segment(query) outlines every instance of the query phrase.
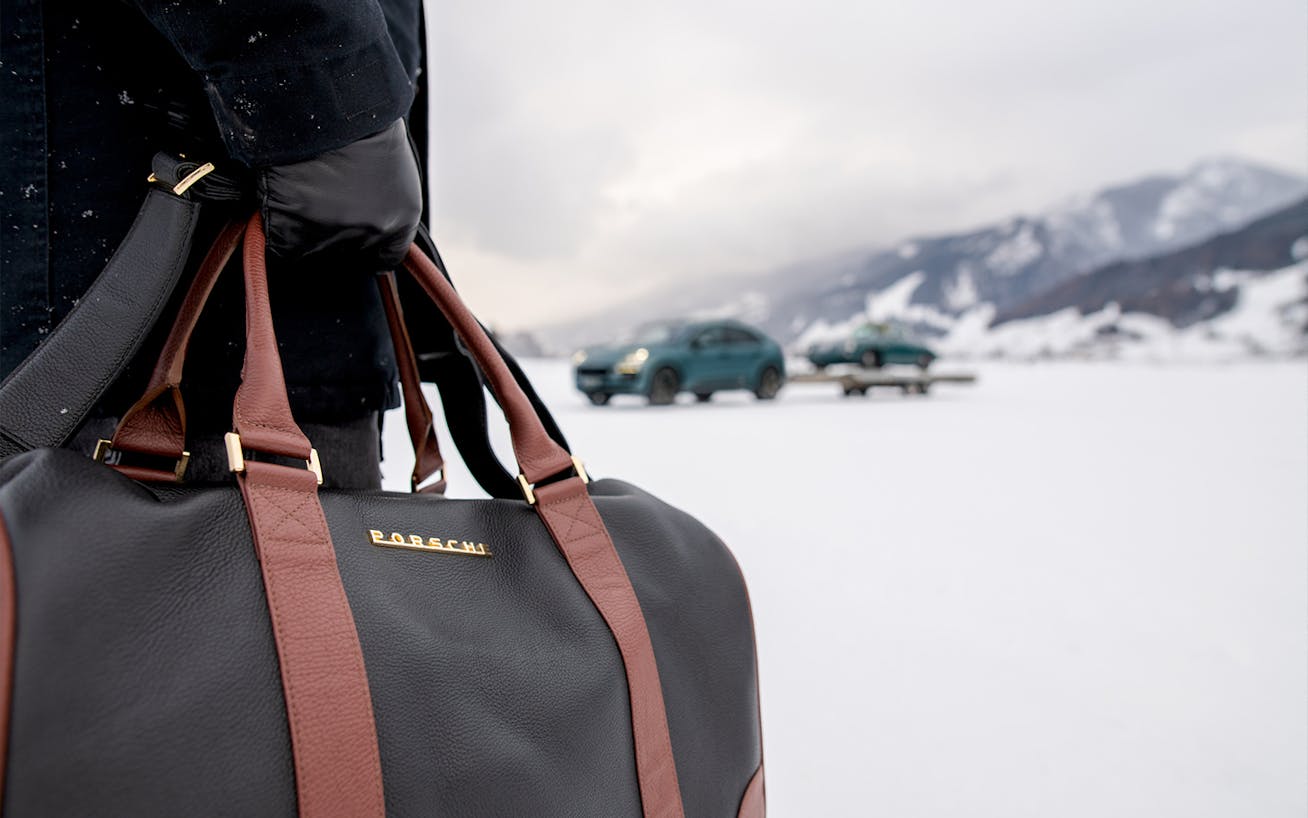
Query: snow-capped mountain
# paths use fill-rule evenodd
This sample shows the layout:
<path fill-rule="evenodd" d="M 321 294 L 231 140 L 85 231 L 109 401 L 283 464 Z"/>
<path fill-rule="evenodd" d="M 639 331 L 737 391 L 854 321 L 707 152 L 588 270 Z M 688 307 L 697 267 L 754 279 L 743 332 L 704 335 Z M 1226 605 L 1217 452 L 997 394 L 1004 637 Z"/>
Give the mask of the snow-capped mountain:
<path fill-rule="evenodd" d="M 919 269 L 866 298 L 864 307 L 840 321 L 819 320 L 809 325 L 791 346 L 799 352 L 812 343 L 845 334 L 867 321 L 892 321 L 911 326 L 939 353 L 956 358 L 999 357 L 1131 357 L 1155 360 L 1223 360 L 1261 355 L 1300 355 L 1308 353 L 1308 198 L 1250 223 L 1187 247 L 1146 258 L 1118 261 L 1064 281 L 1004 310 L 984 301 L 956 314 L 915 298 L 928 279 Z"/>
<path fill-rule="evenodd" d="M 956 319 L 934 342 L 940 352 L 957 357 L 1052 357 L 1129 358 L 1153 360 L 1230 360 L 1252 356 L 1308 355 L 1308 203 L 1307 199 L 1243 227 L 1186 248 L 1150 258 L 1117 262 L 1062 283 L 1016 307 L 997 313 L 991 305 L 982 305 Z"/>
<path fill-rule="evenodd" d="M 1120 261 L 1063 282 L 995 315 L 992 326 L 1050 314 L 1072 307 L 1082 314 L 1097 313 L 1113 303 L 1123 311 L 1146 313 L 1164 319 L 1177 328 L 1185 328 L 1229 311 L 1235 305 L 1236 289 L 1222 286 L 1224 271 L 1269 271 L 1283 269 L 1303 260 L 1308 253 L 1308 198 L 1244 226 L 1187 247 L 1147 258 Z"/>
<path fill-rule="evenodd" d="M 1036 316 L 1040 297 L 1113 263 L 1156 257 L 1197 244 L 1281 210 L 1308 195 L 1308 180 L 1234 158 L 1200 161 L 1181 175 L 1157 175 L 1066 199 L 1038 214 L 1012 217 L 997 224 L 962 233 L 912 238 L 887 249 L 852 253 L 791 264 L 769 274 L 727 283 L 716 291 L 687 292 L 683 287 L 663 298 L 647 298 L 631 309 L 609 310 L 606 316 L 585 321 L 585 331 L 595 337 L 620 328 L 607 326 L 616 319 L 628 323 L 673 315 L 732 316 L 754 323 L 794 350 L 868 320 L 897 320 L 938 341 L 952 334 L 963 323 L 968 325 Z M 578 342 L 579 325 L 543 332 L 548 342 L 563 348 Z M 1102 305 L 1112 302 L 1112 287 L 1126 286 L 1127 277 L 1102 278 Z M 1231 307 L 1233 292 L 1206 301 L 1218 305 L 1215 314 Z M 1181 316 L 1167 313 L 1168 323 Z"/>
<path fill-rule="evenodd" d="M 867 308 L 867 300 L 913 278 L 916 282 L 904 307 L 919 307 L 917 318 L 929 325 L 946 323 L 985 302 L 1002 312 L 1023 303 L 1042 292 L 1113 261 L 1148 257 L 1200 241 L 1281 208 L 1308 193 L 1306 181 L 1251 164 L 1226 159 L 1202 162 L 1180 177 L 1153 177 L 1062 202 L 1041 215 L 1016 217 L 994 226 L 962 234 L 915 239 L 865 258 L 860 266 L 825 284 L 809 279 L 815 285 L 808 298 L 786 298 L 788 315 L 770 315 L 766 328 L 790 340 L 818 321 L 839 322 Z M 882 304 L 879 317 L 890 317 Z"/>

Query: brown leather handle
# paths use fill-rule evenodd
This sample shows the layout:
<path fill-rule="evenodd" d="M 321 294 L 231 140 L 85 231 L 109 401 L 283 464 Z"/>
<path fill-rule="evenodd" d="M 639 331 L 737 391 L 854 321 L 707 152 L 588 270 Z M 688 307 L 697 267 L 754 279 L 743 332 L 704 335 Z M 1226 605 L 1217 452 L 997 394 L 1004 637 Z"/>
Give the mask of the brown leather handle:
<path fill-rule="evenodd" d="M 202 263 L 194 278 L 163 347 L 144 394 L 121 418 L 110 444 L 114 451 L 143 454 L 178 461 L 182 458 L 186 439 L 186 413 L 180 387 L 189 341 L 216 282 L 245 233 L 246 223 L 235 221 L 224 226 Z M 425 487 L 421 484 L 444 467 L 430 409 L 422 393 L 413 351 L 398 303 L 389 301 L 387 287 L 381 285 L 404 397 L 410 438 L 415 454 L 412 488 L 426 492 L 444 492 L 444 478 Z M 172 481 L 181 478 L 176 472 L 135 466 L 121 466 L 120 470 L 139 480 Z"/>
<path fill-rule="evenodd" d="M 414 245 L 404 263 L 439 308 L 478 364 L 506 414 L 516 458 L 528 484 L 558 476 L 562 478 L 537 487 L 535 508 L 572 571 L 614 636 L 627 678 L 638 781 L 645 818 L 685 818 L 656 659 L 641 607 L 611 538 L 581 476 L 572 474 L 573 458 L 549 436 L 531 404 L 484 330 L 432 262 Z M 277 565 L 293 553 L 296 565 L 315 565 L 322 575 L 337 579 L 307 584 L 317 601 L 273 614 L 288 701 L 296 679 L 324 683 L 326 666 L 341 669 L 358 644 L 350 619 L 348 637 L 330 641 L 341 653 L 328 663 L 301 647 L 304 635 L 324 617 L 337 619 L 343 632 L 350 613 L 331 556 L 330 536 L 322 519 L 313 481 L 303 472 L 272 464 L 252 462 L 240 480 L 261 555 L 271 608 L 276 589 L 305 588 L 290 584 L 291 571 Z M 268 303 L 262 228 L 256 215 L 247 227 L 245 244 L 247 339 L 245 370 L 234 408 L 234 424 L 247 449 L 297 458 L 308 457 L 308 442 L 291 420 Z M 348 766 L 354 779 L 365 782 L 373 773 L 375 739 L 364 726 L 367 685 L 361 678 L 338 682 L 326 709 L 309 715 L 291 710 L 292 728 L 304 725 L 303 740 L 293 739 L 301 806 L 330 792 L 332 801 L 343 797 L 337 781 L 324 773 L 332 763 Z M 336 713 L 336 696 L 359 703 L 349 713 Z M 336 738 L 324 742 L 322 726 L 336 718 Z M 326 542 L 320 554 L 300 553 L 312 545 Z M 340 814 L 368 815 L 363 807 Z M 375 800 L 379 785 L 363 801 Z M 315 513 L 300 513 L 311 505 Z"/>
<path fill-rule="evenodd" d="M 430 259 L 415 246 L 411 248 L 404 264 L 434 301 L 476 361 L 508 419 L 514 451 L 524 478 L 530 484 L 557 475 L 567 475 L 535 489 L 535 508 L 565 560 L 612 633 L 623 661 L 629 695 L 634 750 L 644 818 L 685 818 L 656 659 L 640 603 L 611 538 L 581 476 L 571 474 L 573 458 L 549 436 L 531 404 L 486 333 Z"/>
<path fill-rule="evenodd" d="M 421 381 L 416 358 L 404 318 L 394 274 L 388 271 L 376 277 L 395 350 L 397 367 L 403 393 L 406 422 L 411 440 L 414 444 L 415 462 L 411 476 L 411 491 L 426 493 L 441 493 L 445 492 L 444 464 L 437 441 L 432 411 L 421 392 Z M 423 487 L 423 482 L 439 471 L 441 479 Z"/>
<path fill-rule="evenodd" d="M 182 457 L 185 446 L 186 415 L 180 389 L 183 367 L 190 338 L 218 277 L 239 244 L 244 231 L 244 223 L 232 222 L 224 226 L 206 255 L 188 291 L 160 354 L 143 397 L 122 416 L 113 436 L 111 446 L 116 450 L 145 454 L 176 460 Z M 134 467 L 122 469 L 137 479 L 179 480 L 175 473 Z"/>
<path fill-rule="evenodd" d="M 385 808 L 375 721 L 357 632 L 335 562 L 335 553 L 319 501 L 315 476 L 302 469 L 253 459 L 238 476 L 264 580 L 286 702 L 300 816 L 304 818 L 382 818 Z M 572 474 L 573 458 L 547 434 L 537 414 L 483 329 L 431 261 L 414 246 L 405 262 L 475 358 L 507 417 L 516 456 L 526 483 L 559 477 L 536 488 L 536 510 L 567 563 L 613 635 L 625 668 L 639 789 L 645 818 L 683 818 L 684 814 L 658 670 L 643 612 L 607 529 L 580 475 Z M 311 458 L 310 444 L 291 416 L 269 305 L 262 224 L 256 214 L 245 227 L 246 352 L 242 380 L 233 405 L 233 423 L 244 449 L 302 460 Z"/>
<path fill-rule="evenodd" d="M 359 638 L 337 566 L 335 550 L 317 493 L 317 478 L 305 469 L 251 460 L 238 475 L 264 582 L 286 704 L 300 818 L 385 818 L 385 802 L 374 713 Z M 261 219 L 257 214 L 246 224 L 244 253 L 247 344 L 242 379 L 233 405 L 233 423 L 243 448 L 303 460 L 311 459 L 310 444 L 291 416 L 271 315 L 264 257 L 265 243 Z"/>
<path fill-rule="evenodd" d="M 301 817 L 318 818 L 340 815 L 380 817 L 385 810 L 372 709 L 357 634 L 335 562 L 335 554 L 318 499 L 316 480 L 306 470 L 251 460 L 239 477 L 264 578 L 287 704 Z M 485 332 L 432 262 L 416 246 L 411 248 L 405 265 L 436 304 L 475 359 L 504 411 L 523 478 L 530 485 L 556 476 L 560 478 L 535 487 L 535 509 L 573 573 L 612 633 L 625 667 L 639 789 L 645 818 L 683 818 L 684 814 L 656 660 L 641 606 L 603 521 L 581 476 L 574 474 L 572 456 L 547 434 L 537 413 Z M 245 449 L 297 459 L 309 459 L 311 446 L 291 416 L 269 307 L 262 224 L 256 214 L 245 229 L 246 359 L 233 410 L 233 423 Z"/>
<path fill-rule="evenodd" d="M 242 379 L 233 403 L 233 428 L 240 436 L 245 449 L 305 461 L 311 459 L 311 444 L 293 419 L 272 320 L 266 273 L 265 242 L 261 216 L 257 213 L 246 223 L 243 252 L 245 288 L 246 348 Z"/>
<path fill-rule="evenodd" d="M 509 426 L 514 452 L 521 471 L 529 484 L 573 469 L 572 456 L 548 435 L 533 407 L 481 326 L 431 260 L 415 245 L 410 247 L 404 265 L 433 300 L 480 368 L 505 414 Z"/>

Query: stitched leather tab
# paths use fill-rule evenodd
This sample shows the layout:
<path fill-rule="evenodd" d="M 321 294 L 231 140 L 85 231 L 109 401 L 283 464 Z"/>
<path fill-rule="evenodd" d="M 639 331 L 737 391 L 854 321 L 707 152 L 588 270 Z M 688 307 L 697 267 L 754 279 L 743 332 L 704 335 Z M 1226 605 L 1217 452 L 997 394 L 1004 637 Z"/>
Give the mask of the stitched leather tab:
<path fill-rule="evenodd" d="M 636 761 L 644 818 L 680 818 L 684 815 L 660 679 L 648 630 L 635 591 L 583 480 L 575 477 L 536 488 L 537 510 L 582 587 L 601 614 L 615 638 L 624 663 L 629 691 Z"/>
<path fill-rule="evenodd" d="M 278 654 L 290 728 L 300 818 L 383 818 L 385 809 L 374 714 L 358 636 L 338 570 L 331 538 L 317 495 L 316 477 L 310 472 L 268 463 L 249 462 L 240 480 L 259 557 Z"/>

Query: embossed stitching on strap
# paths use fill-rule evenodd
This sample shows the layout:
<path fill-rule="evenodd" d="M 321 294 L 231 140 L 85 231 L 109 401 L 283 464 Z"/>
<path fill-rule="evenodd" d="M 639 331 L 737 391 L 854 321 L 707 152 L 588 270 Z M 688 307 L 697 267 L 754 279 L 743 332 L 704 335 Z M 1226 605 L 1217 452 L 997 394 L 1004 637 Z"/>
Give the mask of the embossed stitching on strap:
<path fill-rule="evenodd" d="M 290 729 L 301 818 L 384 817 L 385 807 L 374 717 L 361 648 L 341 581 L 329 532 L 316 493 L 316 479 L 310 472 L 272 464 L 250 462 L 239 480 L 246 503 L 263 576 L 277 646 Z"/>

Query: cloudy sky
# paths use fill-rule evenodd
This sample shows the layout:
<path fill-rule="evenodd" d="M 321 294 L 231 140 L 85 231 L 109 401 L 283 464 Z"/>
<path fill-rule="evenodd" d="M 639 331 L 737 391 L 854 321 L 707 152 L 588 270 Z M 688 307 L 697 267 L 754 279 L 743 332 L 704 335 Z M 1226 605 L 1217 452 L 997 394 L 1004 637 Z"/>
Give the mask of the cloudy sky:
<path fill-rule="evenodd" d="M 1300 0 L 671 0 L 637 3 L 616 0 L 432 0 L 428 2 L 434 84 L 432 177 L 436 236 L 458 284 L 482 319 L 506 329 L 558 322 L 657 290 L 710 277 L 767 272 L 786 263 L 1037 210 L 1070 194 L 1156 172 L 1179 172 L 1199 158 L 1229 154 L 1308 174 L 1308 5 Z"/>

